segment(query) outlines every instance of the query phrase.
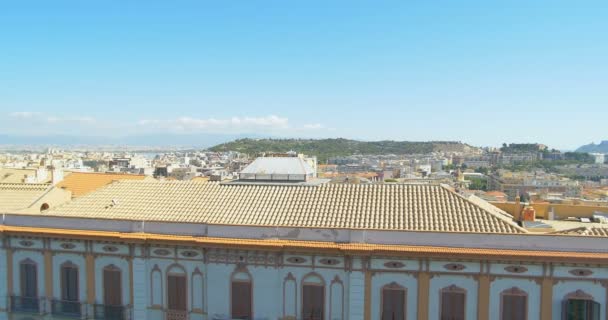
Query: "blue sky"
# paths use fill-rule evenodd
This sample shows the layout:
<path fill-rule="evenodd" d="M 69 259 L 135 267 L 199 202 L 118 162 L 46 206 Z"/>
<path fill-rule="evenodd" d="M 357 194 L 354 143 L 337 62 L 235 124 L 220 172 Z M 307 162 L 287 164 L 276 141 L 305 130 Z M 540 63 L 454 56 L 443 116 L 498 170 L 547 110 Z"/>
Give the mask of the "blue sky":
<path fill-rule="evenodd" d="M 459 140 L 478 145 L 498 145 L 504 142 L 540 142 L 566 149 L 608 138 L 608 1 L 96 1 L 23 1 L 0 2 L 0 134 L 55 134 L 116 135 L 158 132 L 187 133 L 245 133 L 289 137 L 342 137 L 372 140 Z"/>

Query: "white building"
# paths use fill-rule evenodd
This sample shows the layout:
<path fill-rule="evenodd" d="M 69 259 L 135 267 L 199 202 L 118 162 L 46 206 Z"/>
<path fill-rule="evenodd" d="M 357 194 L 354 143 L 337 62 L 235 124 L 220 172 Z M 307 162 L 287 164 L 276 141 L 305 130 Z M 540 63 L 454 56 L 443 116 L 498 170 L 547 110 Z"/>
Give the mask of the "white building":
<path fill-rule="evenodd" d="M 598 164 L 604 164 L 605 162 L 605 154 L 601 153 L 594 153 L 590 154 L 595 158 L 595 163 Z"/>

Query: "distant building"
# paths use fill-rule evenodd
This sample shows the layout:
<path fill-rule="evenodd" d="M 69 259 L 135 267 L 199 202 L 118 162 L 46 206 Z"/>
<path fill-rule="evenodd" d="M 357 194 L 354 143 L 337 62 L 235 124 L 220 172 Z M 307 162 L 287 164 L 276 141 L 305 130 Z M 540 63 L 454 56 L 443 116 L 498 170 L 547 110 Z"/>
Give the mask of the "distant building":
<path fill-rule="evenodd" d="M 239 180 L 252 182 L 256 181 L 279 182 L 306 182 L 315 178 L 316 177 L 316 173 L 309 163 L 302 158 L 298 157 L 259 157 L 239 173 Z"/>
<path fill-rule="evenodd" d="M 553 161 L 560 160 L 564 160 L 565 158 L 565 154 L 558 151 L 555 152 L 550 152 L 542 153 L 542 159 L 545 160 L 549 160 Z"/>
<path fill-rule="evenodd" d="M 499 163 L 505 165 L 526 162 L 531 162 L 536 161 L 541 159 L 542 153 L 534 152 L 523 152 L 521 153 L 503 153 L 500 158 Z"/>
<path fill-rule="evenodd" d="M 591 155 L 594 157 L 596 165 L 597 164 L 604 164 L 606 160 L 605 154 L 601 153 L 592 153 Z"/>
<path fill-rule="evenodd" d="M 476 169 L 477 168 L 489 168 L 491 165 L 489 160 L 480 160 L 472 159 L 470 160 L 465 160 L 463 164 L 464 165 L 468 168 Z"/>

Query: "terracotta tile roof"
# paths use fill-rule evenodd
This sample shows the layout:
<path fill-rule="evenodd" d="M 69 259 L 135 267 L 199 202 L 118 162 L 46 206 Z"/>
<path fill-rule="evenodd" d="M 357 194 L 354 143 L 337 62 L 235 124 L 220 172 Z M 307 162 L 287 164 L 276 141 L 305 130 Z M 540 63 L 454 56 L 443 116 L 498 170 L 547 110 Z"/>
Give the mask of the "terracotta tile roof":
<path fill-rule="evenodd" d="M 399 245 L 383 245 L 363 243 L 342 243 L 275 239 L 254 240 L 233 238 L 223 238 L 167 235 L 144 233 L 128 233 L 82 230 L 21 227 L 0 225 L 0 233 L 30 234 L 55 237 L 101 238 L 116 241 L 124 241 L 138 243 L 147 242 L 156 243 L 160 242 L 181 243 L 211 247 L 223 247 L 244 249 L 253 248 L 267 250 L 283 250 L 291 252 L 330 252 L 338 254 L 369 255 L 401 255 L 409 257 L 444 258 L 451 256 L 462 258 L 486 259 L 497 259 L 504 260 L 509 259 L 549 262 L 562 262 L 585 261 L 591 263 L 608 264 L 608 253 L 600 252 L 578 252 L 531 250 L 494 249 L 423 246 Z"/>
<path fill-rule="evenodd" d="M 66 189 L 72 192 L 72 197 L 76 198 L 87 194 L 113 182 L 120 180 L 142 180 L 147 177 L 143 175 L 122 174 L 114 173 L 88 173 L 74 172 L 64 178 L 64 180 L 57 184 L 57 187 Z"/>
<path fill-rule="evenodd" d="M 20 210 L 28 207 L 44 194 L 52 186 L 49 184 L 36 184 L 14 183 L 0 183 L 0 212 L 7 212 Z"/>
<path fill-rule="evenodd" d="M 552 234 L 570 235 L 585 236 L 593 236 L 608 237 L 608 227 L 585 226 L 581 227 L 567 229 L 554 232 Z"/>
<path fill-rule="evenodd" d="M 116 182 L 88 195 L 75 199 L 71 202 L 51 210 L 46 214 L 55 216 L 82 217 L 109 219 L 204 223 L 213 224 L 329 228 L 395 230 L 496 233 L 526 233 L 525 229 L 519 227 L 507 216 L 484 208 L 438 185 L 330 185 L 308 186 L 244 185 L 224 185 L 216 183 L 201 183 L 182 181 L 125 181 Z"/>
<path fill-rule="evenodd" d="M 36 169 L 4 168 L 0 168 L 0 183 L 25 183 L 28 176 L 36 176 Z M 49 173 L 49 179 L 42 182 L 50 182 L 51 175 Z"/>

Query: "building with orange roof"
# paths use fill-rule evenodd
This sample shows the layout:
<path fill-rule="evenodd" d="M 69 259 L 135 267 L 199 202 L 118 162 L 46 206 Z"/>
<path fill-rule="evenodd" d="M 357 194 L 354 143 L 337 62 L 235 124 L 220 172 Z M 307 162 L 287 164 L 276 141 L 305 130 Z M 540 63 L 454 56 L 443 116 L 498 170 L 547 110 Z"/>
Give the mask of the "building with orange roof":
<path fill-rule="evenodd" d="M 65 177 L 62 181 L 57 184 L 57 187 L 68 190 L 72 193 L 72 197 L 75 198 L 80 197 L 94 191 L 115 181 L 124 180 L 143 180 L 147 177 L 144 175 L 125 174 L 117 173 L 95 173 L 73 172 Z"/>
<path fill-rule="evenodd" d="M 0 274 L 6 285 L 0 287 L 0 315 L 14 319 L 45 317 L 68 319 L 140 319 L 165 320 L 252 319 L 339 319 L 343 320 L 428 319 L 557 319 L 574 315 L 596 320 L 605 319 L 608 306 L 608 232 L 599 224 L 590 229 L 574 229 L 548 234 L 534 234 L 519 226 L 508 213 L 473 195 L 466 198 L 443 186 L 431 184 L 301 185 L 260 182 L 245 184 L 185 181 L 127 180 L 117 178 L 45 212 L 1 212 L 3 221 L 0 227 Z"/>

